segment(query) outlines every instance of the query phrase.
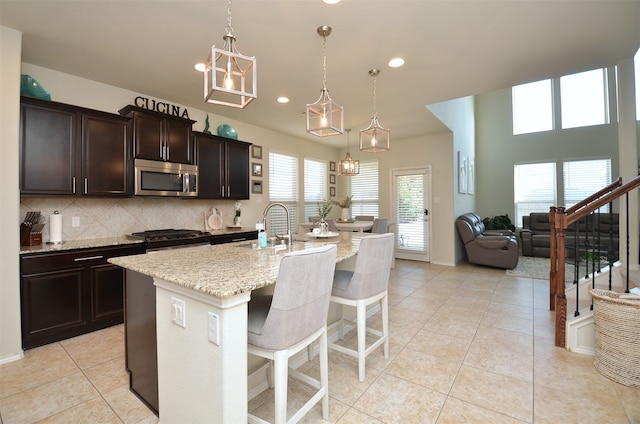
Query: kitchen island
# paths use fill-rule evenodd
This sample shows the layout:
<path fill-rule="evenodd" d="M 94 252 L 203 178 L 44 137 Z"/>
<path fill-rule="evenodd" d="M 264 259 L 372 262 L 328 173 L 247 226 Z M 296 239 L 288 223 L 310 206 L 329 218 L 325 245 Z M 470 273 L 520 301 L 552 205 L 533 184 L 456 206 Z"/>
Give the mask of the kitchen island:
<path fill-rule="evenodd" d="M 149 254 L 112 258 L 109 262 L 153 278 L 156 291 L 157 356 L 158 362 L 158 391 L 161 423 L 204 422 L 229 423 L 247 422 L 247 306 L 252 291 L 267 287 L 276 282 L 281 257 L 288 252 L 306 249 L 330 243 L 338 244 L 337 263 L 345 264 L 357 254 L 360 240 L 366 235 L 358 233 L 341 233 L 338 237 L 320 240 L 304 239 L 295 241 L 292 246 L 279 246 L 262 249 L 255 248 L 255 243 L 247 242 L 164 251 Z"/>

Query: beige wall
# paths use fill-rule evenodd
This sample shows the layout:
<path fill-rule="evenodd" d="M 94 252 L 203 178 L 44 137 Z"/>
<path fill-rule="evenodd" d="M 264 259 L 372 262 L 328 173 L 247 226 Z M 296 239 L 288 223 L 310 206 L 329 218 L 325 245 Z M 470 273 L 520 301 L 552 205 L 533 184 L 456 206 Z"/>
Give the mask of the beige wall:
<path fill-rule="evenodd" d="M 0 246 L 0 363 L 18 358 L 22 356 L 20 327 L 19 266 L 18 258 L 19 246 L 19 190 L 18 177 L 19 173 L 18 160 L 19 154 L 17 141 L 19 134 L 19 86 L 22 36 L 20 32 L 0 26 L 0 51 L 2 55 L 0 62 L 0 141 L 0 190 L 0 232 L 2 239 Z"/>

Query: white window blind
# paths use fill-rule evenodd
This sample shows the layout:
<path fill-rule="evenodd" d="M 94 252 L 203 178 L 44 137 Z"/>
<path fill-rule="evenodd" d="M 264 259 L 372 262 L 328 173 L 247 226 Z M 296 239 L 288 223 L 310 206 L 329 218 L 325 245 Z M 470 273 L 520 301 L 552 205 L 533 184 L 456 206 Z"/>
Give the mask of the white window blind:
<path fill-rule="evenodd" d="M 319 161 L 305 158 L 304 163 L 304 218 L 306 222 L 310 216 L 318 216 L 318 202 L 327 199 L 327 166 L 326 162 Z"/>
<path fill-rule="evenodd" d="M 350 209 L 352 218 L 358 215 L 368 215 L 379 216 L 379 190 L 378 163 L 376 159 L 371 161 L 360 161 L 360 174 L 350 177 L 349 195 L 352 196 L 352 204 Z"/>
<path fill-rule="evenodd" d="M 548 79 L 544 80 L 520 85 L 512 87 L 513 135 L 553 130 L 553 102 L 552 81 Z"/>
<path fill-rule="evenodd" d="M 298 157 L 272 152 L 269 153 L 269 202 L 280 202 L 286 205 L 290 212 L 291 226 L 290 231 L 295 234 L 298 225 L 297 221 L 298 199 Z M 278 207 L 273 207 L 270 211 L 268 219 L 267 228 L 269 235 L 281 235 L 287 233 L 286 224 L 286 215 L 283 209 Z"/>
<path fill-rule="evenodd" d="M 596 160 L 568 161 L 563 163 L 563 181 L 565 208 L 569 208 L 605 187 L 611 183 L 611 159 L 594 159 Z M 600 212 L 609 212 L 609 205 L 607 204 L 599 209 Z"/>
<path fill-rule="evenodd" d="M 560 77 L 561 108 L 562 120 L 562 128 L 573 128 L 594 125 L 599 125 L 604 124 L 608 121 L 607 110 L 607 105 L 606 74 L 603 68 Z"/>
<path fill-rule="evenodd" d="M 550 207 L 556 204 L 557 200 L 556 179 L 556 162 L 547 162 L 545 163 L 515 164 L 514 168 L 514 188 L 515 210 L 515 220 L 514 225 L 518 226 L 522 226 L 522 217 L 532 212 L 549 212 Z"/>

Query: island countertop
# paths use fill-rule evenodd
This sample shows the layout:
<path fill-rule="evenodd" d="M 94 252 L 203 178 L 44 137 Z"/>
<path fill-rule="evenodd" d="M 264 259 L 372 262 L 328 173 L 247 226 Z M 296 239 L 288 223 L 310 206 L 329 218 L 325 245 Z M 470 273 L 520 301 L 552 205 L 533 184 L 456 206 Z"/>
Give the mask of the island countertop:
<path fill-rule="evenodd" d="M 328 243 L 337 245 L 337 263 L 356 255 L 362 238 L 366 236 L 361 233 L 345 232 L 336 237 L 321 239 L 310 238 L 306 235 L 298 236 L 292 246 L 281 246 L 259 249 L 255 247 L 255 241 L 249 242 L 245 241 L 225 244 L 167 250 L 137 255 L 109 258 L 110 263 L 202 293 L 219 298 L 226 298 L 274 284 L 277 278 L 281 258 L 288 252 L 307 249 L 324 245 Z"/>

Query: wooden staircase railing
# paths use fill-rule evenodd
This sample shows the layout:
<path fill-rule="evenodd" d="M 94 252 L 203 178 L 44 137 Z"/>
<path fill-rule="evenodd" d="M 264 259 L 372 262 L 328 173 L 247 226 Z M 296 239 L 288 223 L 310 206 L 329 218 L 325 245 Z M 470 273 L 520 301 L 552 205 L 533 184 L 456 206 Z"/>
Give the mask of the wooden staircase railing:
<path fill-rule="evenodd" d="M 640 186 L 640 175 L 623 185 L 621 178 L 575 205 L 569 208 L 551 206 L 549 216 L 551 232 L 550 245 L 551 249 L 550 256 L 551 260 L 550 271 L 550 310 L 556 310 L 555 346 L 566 348 L 566 335 L 567 301 L 565 293 L 566 231 L 569 226 L 603 206 L 610 203 Z M 629 236 L 627 230 L 626 252 L 626 261 L 628 267 L 629 259 Z M 628 230 L 628 200 L 627 203 L 627 228 Z"/>

